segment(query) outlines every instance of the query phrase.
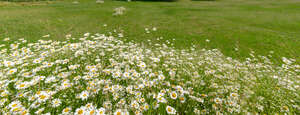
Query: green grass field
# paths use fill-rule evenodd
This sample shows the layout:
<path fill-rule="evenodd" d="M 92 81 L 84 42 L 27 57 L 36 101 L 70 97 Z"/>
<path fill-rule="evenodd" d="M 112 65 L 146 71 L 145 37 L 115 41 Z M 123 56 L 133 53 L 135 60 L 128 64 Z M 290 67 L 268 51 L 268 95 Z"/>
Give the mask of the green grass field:
<path fill-rule="evenodd" d="M 163 36 L 165 40 L 175 38 L 175 46 L 179 48 L 184 48 L 190 46 L 192 42 L 200 48 L 216 48 L 221 50 L 225 55 L 241 59 L 248 57 L 249 52 L 253 50 L 259 55 L 268 55 L 270 51 L 274 51 L 274 56 L 272 59 L 276 62 L 283 56 L 299 59 L 300 55 L 300 39 L 300 6 L 299 8 L 300 1 L 296 0 L 237 0 L 199 1 L 163 2 L 145 2 L 141 1 L 137 2 L 107 1 L 103 4 L 96 4 L 94 0 L 81 0 L 79 4 L 72 4 L 72 1 L 43 2 L 33 3 L 8 3 L 0 2 L 0 38 L 9 37 L 13 39 L 22 38 L 29 40 L 36 40 L 47 34 L 51 35 L 50 39 L 60 40 L 68 33 L 76 35 L 82 34 L 86 32 L 96 33 L 97 32 L 106 32 L 118 28 L 124 29 L 125 37 L 139 42 L 148 39 L 155 39 Z M 126 14 L 121 16 L 112 16 L 113 9 L 121 6 L 127 8 Z M 144 28 L 158 27 L 158 31 L 150 34 L 146 34 Z M 107 24 L 109 27 L 103 28 L 102 24 Z M 210 40 L 210 44 L 205 42 L 206 38 Z M 235 52 L 235 48 L 240 49 Z"/>
<path fill-rule="evenodd" d="M 13 114 L 28 115 L 32 114 L 45 115 L 98 115 L 106 114 L 123 115 L 154 115 L 165 115 L 169 114 L 184 115 L 253 115 L 267 114 L 274 115 L 300 115 L 300 64 L 300 13 L 299 0 L 250 0 L 182 1 L 172 2 L 136 1 L 132 2 L 118 1 L 106 1 L 102 4 L 96 4 L 95 0 L 81 0 L 78 4 L 74 4 L 72 0 L 59 0 L 48 2 L 0 2 L 0 114 L 7 115 Z M 125 15 L 114 15 L 114 9 L 122 6 L 126 8 Z M 153 27 L 159 29 L 154 32 Z M 150 28 L 150 33 L 145 30 Z M 267 57 L 256 55 L 268 55 Z M 252 51 L 256 52 L 253 56 Z"/>

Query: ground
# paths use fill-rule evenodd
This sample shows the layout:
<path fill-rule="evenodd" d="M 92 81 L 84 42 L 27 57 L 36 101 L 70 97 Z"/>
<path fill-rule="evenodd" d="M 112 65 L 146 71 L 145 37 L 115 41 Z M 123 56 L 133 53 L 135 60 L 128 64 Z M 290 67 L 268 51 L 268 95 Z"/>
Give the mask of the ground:
<path fill-rule="evenodd" d="M 96 4 L 94 0 L 80 0 L 78 4 L 72 4 L 72 1 L 64 0 L 66 1 L 27 3 L 14 3 L 0 2 L 0 38 L 9 37 L 13 39 L 23 38 L 33 41 L 39 39 L 44 35 L 48 34 L 52 35 L 49 39 L 59 40 L 63 39 L 66 34 L 81 35 L 86 32 L 96 33 L 97 32 L 106 32 L 118 28 L 123 29 L 126 38 L 139 42 L 162 37 L 166 40 L 175 38 L 175 46 L 178 48 L 185 48 L 194 44 L 199 48 L 216 48 L 221 50 L 225 55 L 236 58 L 241 59 L 248 57 L 251 50 L 255 51 L 259 55 L 268 55 L 270 51 L 274 51 L 272 61 L 277 62 L 282 56 L 299 59 L 300 55 L 300 39 L 300 22 L 299 7 L 300 1 L 296 0 L 237 0 L 195 1 L 165 2 L 150 2 L 140 1 L 136 2 L 110 1 L 106 0 L 104 4 Z M 113 16 L 113 8 L 123 6 L 127 9 L 125 15 L 119 16 Z M 150 34 L 146 34 L 144 28 L 158 27 L 158 31 Z M 205 42 L 207 38 L 211 41 L 209 43 Z M 107 27 L 102 26 L 107 23 Z M 236 52 L 235 48 L 239 49 Z"/>

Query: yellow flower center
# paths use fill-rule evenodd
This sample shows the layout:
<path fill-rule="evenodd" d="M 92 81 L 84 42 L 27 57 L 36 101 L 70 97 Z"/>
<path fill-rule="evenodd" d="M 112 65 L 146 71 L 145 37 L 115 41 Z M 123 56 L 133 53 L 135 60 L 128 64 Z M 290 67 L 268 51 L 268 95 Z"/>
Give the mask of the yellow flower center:
<path fill-rule="evenodd" d="M 64 109 L 64 112 L 69 112 L 69 108 L 65 108 L 67 109 Z"/>
<path fill-rule="evenodd" d="M 21 84 L 20 86 L 21 88 L 25 87 L 25 84 Z"/>
<path fill-rule="evenodd" d="M 83 110 L 80 110 L 76 113 L 80 114 L 83 114 Z"/>
<path fill-rule="evenodd" d="M 18 104 L 13 104 L 12 107 L 16 107 L 17 105 Z"/>
<path fill-rule="evenodd" d="M 45 99 L 47 97 L 44 95 L 42 95 L 41 94 L 40 99 Z"/>
<path fill-rule="evenodd" d="M 174 93 L 172 93 L 172 97 L 176 97 L 177 95 Z"/>
<path fill-rule="evenodd" d="M 121 112 L 117 112 L 117 115 L 121 115 Z"/>
<path fill-rule="evenodd" d="M 170 112 L 173 110 L 170 108 L 167 109 L 169 113 Z"/>
<path fill-rule="evenodd" d="M 91 115 L 95 113 L 95 111 L 93 110 L 91 111 L 90 112 Z"/>

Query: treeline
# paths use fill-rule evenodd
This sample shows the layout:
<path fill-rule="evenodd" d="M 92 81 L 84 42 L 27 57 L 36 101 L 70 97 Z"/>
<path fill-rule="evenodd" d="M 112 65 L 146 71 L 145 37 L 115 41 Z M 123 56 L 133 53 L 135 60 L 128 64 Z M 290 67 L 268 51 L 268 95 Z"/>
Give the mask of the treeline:
<path fill-rule="evenodd" d="M 1 1 L 14 2 L 28 2 L 41 1 L 56 1 L 54 0 L 0 0 Z"/>

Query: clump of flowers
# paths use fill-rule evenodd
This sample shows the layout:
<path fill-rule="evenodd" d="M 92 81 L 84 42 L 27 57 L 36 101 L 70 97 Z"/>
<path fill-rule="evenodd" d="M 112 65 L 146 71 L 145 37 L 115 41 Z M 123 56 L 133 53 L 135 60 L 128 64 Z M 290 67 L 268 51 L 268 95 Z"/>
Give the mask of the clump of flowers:
<path fill-rule="evenodd" d="M 15 41 L 5 39 L 5 43 L 0 51 L 0 114 L 22 114 L 26 115 L 33 114 L 94 115 L 115 114 L 119 115 L 138 114 L 261 114 L 265 113 L 270 114 L 276 113 L 281 114 L 296 114 L 299 110 L 299 77 L 300 67 L 294 59 L 284 58 L 281 66 L 274 65 L 266 56 L 255 56 L 253 52 L 250 57 L 244 61 L 240 61 L 224 56 L 218 49 L 206 50 L 208 49 L 196 50 L 194 46 L 188 49 L 181 50 L 173 48 L 171 42 L 143 46 L 129 41 L 125 41 L 111 35 L 86 33 L 82 38 L 73 38 L 68 34 L 65 41 L 39 40 L 34 43 L 28 43 L 23 38 Z"/>
<path fill-rule="evenodd" d="M 96 3 L 99 4 L 100 4 L 104 3 L 104 0 L 96 0 Z"/>
<path fill-rule="evenodd" d="M 79 4 L 79 2 L 78 1 L 74 1 L 71 3 L 75 4 Z"/>
<path fill-rule="evenodd" d="M 114 14 L 112 15 L 123 15 L 125 13 L 126 9 L 126 8 L 122 6 L 122 7 L 115 8 L 114 10 Z"/>

